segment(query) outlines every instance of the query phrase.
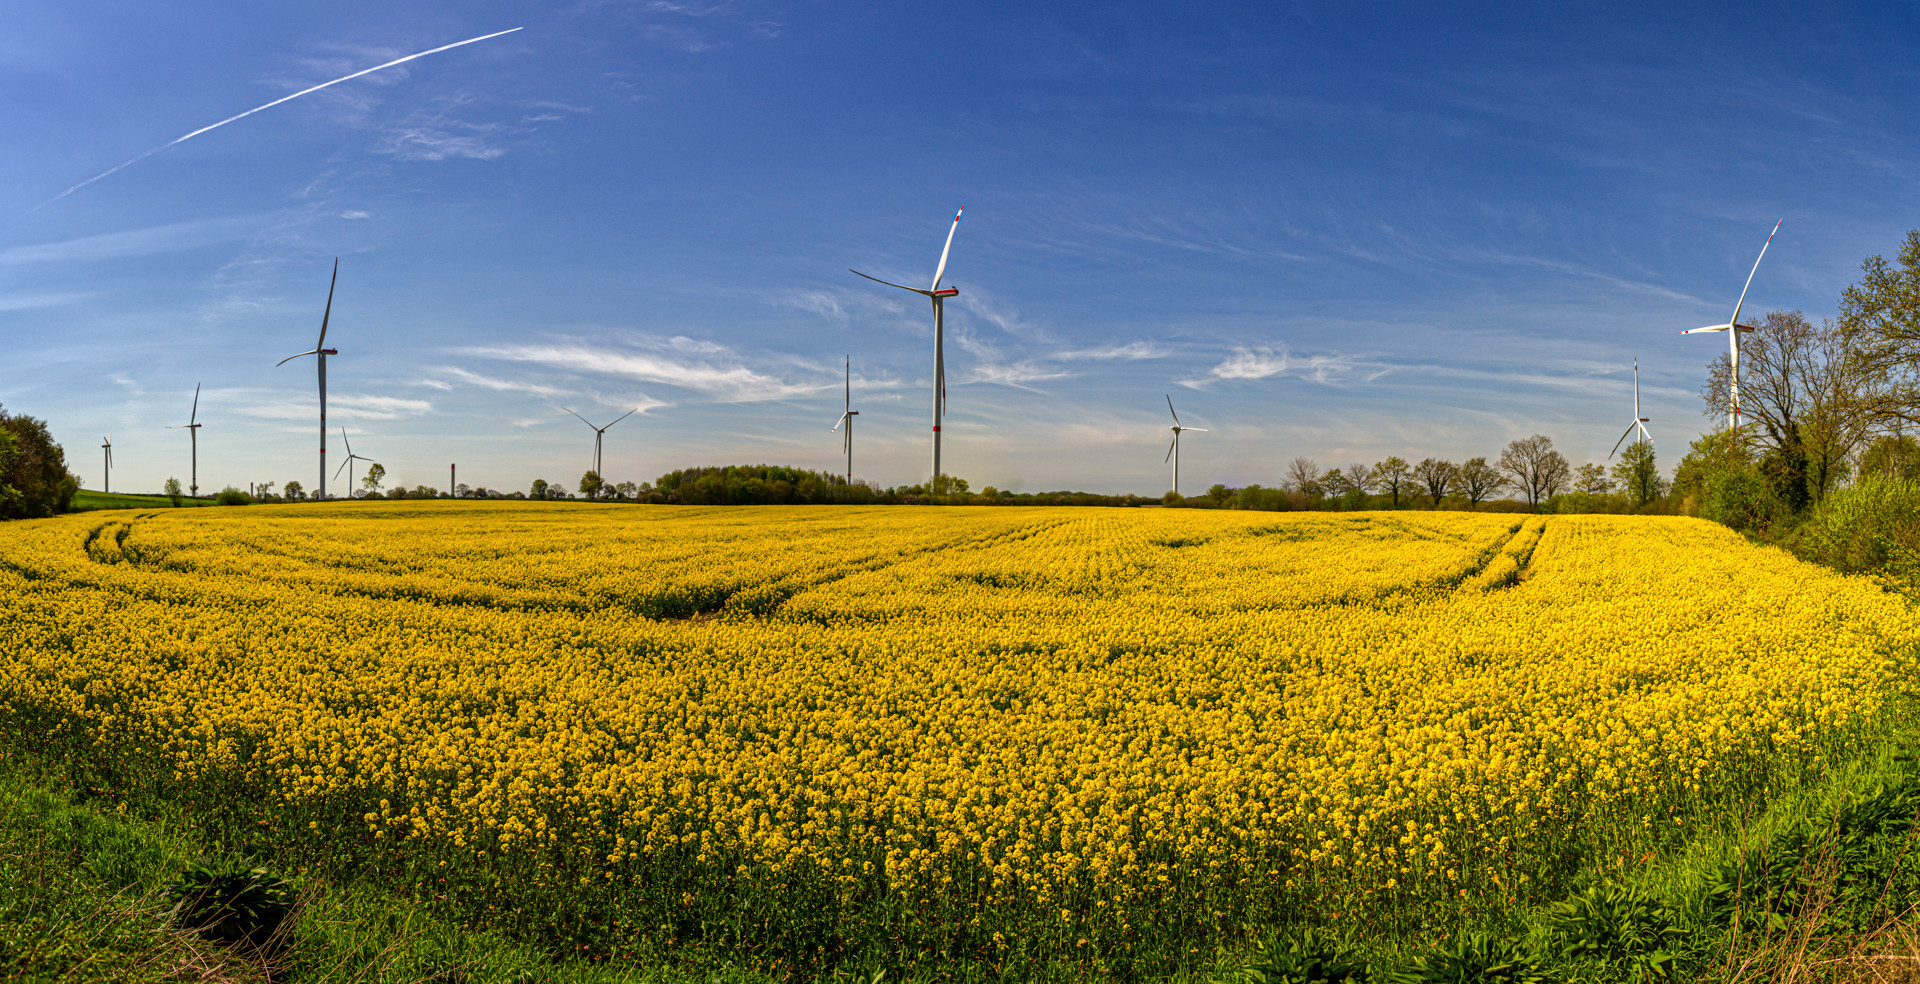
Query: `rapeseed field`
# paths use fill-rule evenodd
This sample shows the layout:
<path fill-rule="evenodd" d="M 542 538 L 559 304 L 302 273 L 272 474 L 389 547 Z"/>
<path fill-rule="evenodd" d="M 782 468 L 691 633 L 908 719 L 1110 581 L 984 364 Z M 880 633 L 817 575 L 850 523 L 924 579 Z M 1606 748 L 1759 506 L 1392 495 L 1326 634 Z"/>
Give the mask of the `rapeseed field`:
<path fill-rule="evenodd" d="M 1693 519 L 1440 513 L 1276 514 L 1177 510 L 605 507 L 571 504 L 431 502 L 254 508 L 62 519 L 0 526 L 0 720 L 6 739 L 133 798 L 190 804 L 250 833 L 252 849 L 373 871 L 489 923 L 519 925 L 601 954 L 727 944 L 799 964 L 859 949 L 1001 958 L 1012 952 L 1123 954 L 1147 937 L 1200 940 L 1250 921 L 1356 918 L 1407 901 L 1517 899 L 1549 894 L 1587 863 L 1673 844 L 1846 753 L 1900 684 L 1916 624 L 1898 599 Z"/>

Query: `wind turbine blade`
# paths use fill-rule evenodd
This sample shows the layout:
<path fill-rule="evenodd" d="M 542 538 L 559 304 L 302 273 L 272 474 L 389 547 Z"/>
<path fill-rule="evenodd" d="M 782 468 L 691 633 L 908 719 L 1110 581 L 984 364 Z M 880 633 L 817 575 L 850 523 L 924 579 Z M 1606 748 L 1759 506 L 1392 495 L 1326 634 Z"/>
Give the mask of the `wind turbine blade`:
<path fill-rule="evenodd" d="M 290 356 L 276 364 L 277 367 L 293 359 L 309 355 L 314 355 L 318 353 L 320 349 L 316 349 L 307 352 L 299 353 L 293 356 Z"/>
<path fill-rule="evenodd" d="M 588 426 L 592 427 L 597 430 L 601 429 L 577 413 L 565 407 L 560 407 L 564 411 L 569 413 L 575 416 L 579 419 L 588 424 Z"/>
<path fill-rule="evenodd" d="M 1635 428 L 1639 426 L 1638 421 L 1634 421 L 1626 430 L 1613 448 L 1609 455 L 1609 459 L 1611 459 L 1625 440 L 1627 436 L 1632 434 Z"/>
<path fill-rule="evenodd" d="M 1174 409 L 1170 399 L 1170 395 L 1166 395 L 1166 400 L 1168 402 L 1170 413 L 1178 426 L 1180 422 L 1177 413 Z"/>
<path fill-rule="evenodd" d="M 1182 432 L 1191 431 L 1204 432 L 1208 432 L 1207 429 L 1195 428 L 1189 428 L 1183 427 Z"/>
<path fill-rule="evenodd" d="M 334 287 L 337 282 L 337 272 L 338 262 L 337 257 L 334 264 L 332 279 L 330 282 L 329 293 L 323 317 L 323 321 L 318 341 L 316 345 L 316 351 L 324 347 L 324 339 L 327 331 L 330 314 L 331 301 L 334 293 Z"/>
<path fill-rule="evenodd" d="M 1637 421 L 1636 423 L 1642 435 L 1649 444 L 1653 444 L 1654 440 L 1647 428 L 1645 428 L 1644 424 Z"/>
<path fill-rule="evenodd" d="M 832 428 L 830 428 L 830 432 L 838 432 L 841 423 L 845 422 L 848 418 L 847 414 L 843 413 L 836 421 Z"/>
<path fill-rule="evenodd" d="M 1681 331 L 1681 335 L 1705 332 L 1716 332 L 1729 330 L 1732 326 L 1731 324 L 1708 326 L 1694 329 Z"/>
<path fill-rule="evenodd" d="M 201 386 L 197 382 L 195 396 L 193 404 L 192 414 L 190 416 L 190 424 L 197 421 L 197 402 Z"/>
<path fill-rule="evenodd" d="M 341 467 L 337 469 L 334 477 L 336 480 L 340 477 L 340 473 L 345 470 L 346 467 L 352 463 L 353 457 L 350 455 L 348 459 L 342 462 Z"/>
<path fill-rule="evenodd" d="M 1178 435 L 1176 432 L 1174 439 L 1170 444 L 1167 454 L 1163 459 L 1163 463 L 1167 463 L 1171 457 L 1175 447 L 1177 446 Z"/>
<path fill-rule="evenodd" d="M 1730 320 L 1729 325 L 1738 325 L 1740 311 L 1757 269 L 1766 251 L 1784 219 L 1776 221 L 1776 226 L 1769 236 L 1754 264 Z"/>
<path fill-rule="evenodd" d="M 620 416 L 604 428 L 600 429 L 603 430 L 611 427 L 627 417 L 638 411 L 641 408 L 637 407 Z"/>
<path fill-rule="evenodd" d="M 849 268 L 849 271 L 870 280 L 884 285 L 898 288 L 931 297 L 933 293 L 930 291 L 898 284 L 882 280 Z"/>
<path fill-rule="evenodd" d="M 342 427 L 342 440 L 345 445 L 349 455 L 349 459 L 353 457 L 353 453 L 350 444 L 347 433 L 343 425 Z"/>
<path fill-rule="evenodd" d="M 964 211 L 962 206 L 956 213 L 939 262 L 934 280 L 930 290 L 937 291 L 944 274 L 944 270 L 947 263 L 952 241 L 959 222 Z"/>

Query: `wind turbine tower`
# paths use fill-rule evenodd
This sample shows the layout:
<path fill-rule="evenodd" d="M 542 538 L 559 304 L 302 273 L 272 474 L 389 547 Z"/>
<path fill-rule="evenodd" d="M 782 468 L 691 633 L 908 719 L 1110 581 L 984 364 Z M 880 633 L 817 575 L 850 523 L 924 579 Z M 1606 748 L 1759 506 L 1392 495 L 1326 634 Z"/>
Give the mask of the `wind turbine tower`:
<path fill-rule="evenodd" d="M 849 269 L 853 273 L 875 282 L 920 294 L 930 299 L 932 305 L 934 329 L 934 393 L 932 419 L 932 477 L 937 480 L 940 475 L 941 422 L 944 416 L 945 400 L 943 341 L 943 301 L 958 294 L 957 288 L 940 288 L 953 237 L 964 211 L 963 207 L 955 214 L 931 287 L 922 289 L 892 283 Z"/>
<path fill-rule="evenodd" d="M 326 439 L 326 357 L 337 354 L 337 350 L 324 348 L 324 340 L 330 317 L 330 308 L 337 276 L 338 261 L 336 257 L 316 349 L 284 358 L 276 367 L 294 359 L 308 355 L 317 355 L 319 400 L 320 410 L 319 479 L 316 499 L 325 500 L 327 474 L 325 469 Z"/>
<path fill-rule="evenodd" d="M 1173 491 L 1178 495 L 1179 460 L 1178 453 L 1181 432 L 1189 431 L 1206 432 L 1206 429 L 1185 427 L 1181 424 L 1168 395 L 1167 400 L 1174 422 L 1170 428 L 1173 433 L 1173 437 L 1167 457 L 1162 461 L 1171 460 L 1173 467 Z"/>
<path fill-rule="evenodd" d="M 602 463 L 602 448 L 604 432 L 633 413 L 639 411 L 638 406 L 603 427 L 594 425 L 579 414 L 567 408 L 561 407 L 564 411 L 574 415 L 596 431 L 595 444 L 593 460 L 593 469 L 596 475 L 600 475 L 603 481 L 605 477 L 601 469 Z"/>
<path fill-rule="evenodd" d="M 189 425 L 172 425 L 166 429 L 189 429 L 192 442 L 192 463 L 191 467 L 189 492 L 191 496 L 197 497 L 197 430 L 202 426 L 197 421 L 197 402 L 200 391 L 200 383 L 197 384 Z"/>
<path fill-rule="evenodd" d="M 111 445 L 111 439 L 110 435 L 103 436 L 104 466 L 103 470 L 104 482 L 104 491 L 110 493 Z"/>
<path fill-rule="evenodd" d="M 846 458 L 846 483 L 850 487 L 853 480 L 852 452 L 853 444 L 852 432 L 853 424 L 851 418 L 860 414 L 850 409 L 850 354 L 846 362 L 846 386 L 845 405 L 843 414 L 836 422 L 832 430 L 838 430 L 843 422 L 846 426 L 843 442 Z"/>
<path fill-rule="evenodd" d="M 1687 330 L 1679 333 L 1686 334 L 1727 331 L 1730 339 L 1730 384 L 1729 430 L 1737 430 L 1740 426 L 1740 418 L 1738 378 L 1739 333 L 1757 331 L 1755 327 L 1739 324 L 1740 311 L 1755 273 L 1783 219 L 1780 219 L 1769 236 L 1757 258 L 1728 323 Z"/>
<path fill-rule="evenodd" d="M 1637 427 L 1643 440 L 1651 446 L 1653 439 L 1644 424 L 1650 422 L 1650 418 L 1641 416 L 1640 399 L 1638 381 L 1637 357 L 1634 361 L 1634 415 L 1631 423 L 1609 454 L 1610 460 L 1628 436 L 1633 434 Z"/>

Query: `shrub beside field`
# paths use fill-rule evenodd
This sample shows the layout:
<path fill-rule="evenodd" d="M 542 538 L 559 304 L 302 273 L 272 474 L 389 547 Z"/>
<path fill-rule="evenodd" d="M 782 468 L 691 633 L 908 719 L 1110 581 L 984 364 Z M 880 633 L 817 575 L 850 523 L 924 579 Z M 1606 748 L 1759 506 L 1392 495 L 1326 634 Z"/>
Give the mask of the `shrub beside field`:
<path fill-rule="evenodd" d="M 320 515 L 284 507 L 52 521 L 0 529 L 0 710 L 13 743 L 112 802 L 194 812 L 227 850 L 385 885 L 461 920 L 586 956 L 657 961 L 733 957 L 778 974 L 945 962 L 1019 976 L 1053 965 L 1122 978 L 1192 966 L 1257 927 L 1334 927 L 1380 939 L 1427 940 L 1560 901 L 1614 862 L 1730 834 L 1744 805 L 1771 801 L 1858 754 L 1879 727 L 1915 632 L 1904 606 L 1866 583 L 1814 570 L 1704 521 L 1615 517 L 1147 512 L 623 509 L 364 503 Z"/>

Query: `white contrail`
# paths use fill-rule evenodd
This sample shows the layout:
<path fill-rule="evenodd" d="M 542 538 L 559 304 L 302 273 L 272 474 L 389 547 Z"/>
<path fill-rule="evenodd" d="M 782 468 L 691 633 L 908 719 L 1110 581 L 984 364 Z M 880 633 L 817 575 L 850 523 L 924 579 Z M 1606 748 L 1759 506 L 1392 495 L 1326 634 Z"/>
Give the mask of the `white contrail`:
<path fill-rule="evenodd" d="M 219 127 L 318 90 L 407 62 L 421 57 L 515 32 L 523 28 L 518 27 L 511 29 L 457 42 L 406 56 L 305 89 L 188 133 L 75 185 L 35 207 L 33 211 L 59 200 L 86 186 L 112 174 L 146 157 Z"/>

